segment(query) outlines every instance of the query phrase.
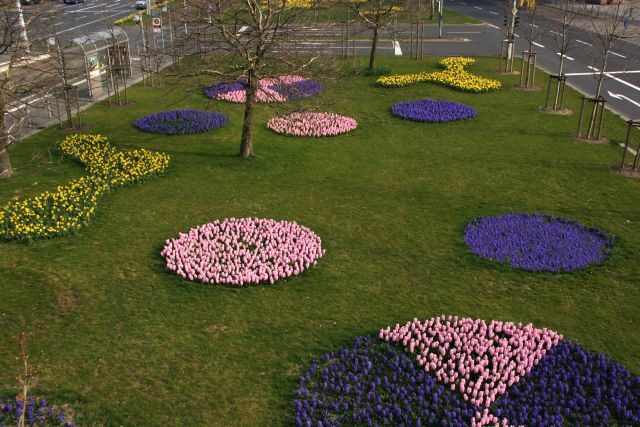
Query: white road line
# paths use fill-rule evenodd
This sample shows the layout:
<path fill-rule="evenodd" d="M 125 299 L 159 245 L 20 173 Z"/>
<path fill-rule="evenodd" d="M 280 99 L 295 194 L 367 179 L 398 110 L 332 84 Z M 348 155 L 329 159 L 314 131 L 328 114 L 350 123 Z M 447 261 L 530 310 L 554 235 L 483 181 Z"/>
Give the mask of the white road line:
<path fill-rule="evenodd" d="M 477 6 L 475 6 L 473 7 L 479 10 L 482 10 L 482 8 Z"/>
<path fill-rule="evenodd" d="M 466 32 L 462 31 L 464 32 L 447 32 L 447 34 L 480 34 L 483 32 Z"/>
<path fill-rule="evenodd" d="M 559 33 L 554 31 L 550 31 L 550 33 L 558 35 L 562 35 Z"/>
<path fill-rule="evenodd" d="M 613 73 L 617 73 L 615 72 L 610 72 L 612 73 L 607 72 L 606 74 L 605 72 L 605 76 L 609 77 L 612 79 L 630 87 L 638 91 L 640 91 L 640 87 L 634 85 L 612 75 L 609 74 Z M 586 67 L 596 72 L 600 71 L 596 68 L 591 66 Z"/>
<path fill-rule="evenodd" d="M 59 31 L 58 34 L 59 34 L 75 30 L 76 29 L 102 21 L 104 22 L 104 18 L 88 22 L 78 26 Z M 127 12 L 119 12 L 110 16 L 109 18 L 111 19 L 119 15 L 121 15 L 125 13 L 129 13 L 129 11 L 125 11 Z"/>
<path fill-rule="evenodd" d="M 514 33 L 514 36 L 518 38 L 521 37 L 519 35 Z"/>
<path fill-rule="evenodd" d="M 459 2 L 463 5 L 467 5 L 467 4 L 463 2 Z"/>
<path fill-rule="evenodd" d="M 616 52 L 610 51 L 609 53 L 613 55 L 620 56 L 618 57 L 624 58 L 626 59 L 627 57 L 623 55 Z"/>
<path fill-rule="evenodd" d="M 488 12 L 495 15 L 500 15 L 498 13 L 491 11 Z"/>
<path fill-rule="evenodd" d="M 598 69 L 593 69 L 595 70 L 591 72 L 573 73 L 567 73 L 564 75 L 569 76 L 590 76 L 594 75 L 597 70 Z M 635 70 L 631 71 L 615 71 L 604 73 L 607 74 L 640 74 L 640 70 Z"/>
<path fill-rule="evenodd" d="M 580 43 L 585 45 L 592 46 L 592 44 L 576 39 L 576 42 Z"/>
<path fill-rule="evenodd" d="M 532 42 L 532 44 L 537 46 L 541 48 L 544 48 L 545 46 L 536 42 Z"/>
<path fill-rule="evenodd" d="M 565 55 L 562 55 L 566 58 L 572 61 L 576 60 L 575 59 L 569 56 Z M 556 52 L 557 55 L 561 56 L 561 53 L 560 52 Z"/>
<path fill-rule="evenodd" d="M 497 29 L 498 29 L 500 28 L 492 24 L 488 23 L 486 23 L 487 26 Z"/>
<path fill-rule="evenodd" d="M 539 28 L 539 26 L 534 24 L 531 25 L 535 28 Z"/>

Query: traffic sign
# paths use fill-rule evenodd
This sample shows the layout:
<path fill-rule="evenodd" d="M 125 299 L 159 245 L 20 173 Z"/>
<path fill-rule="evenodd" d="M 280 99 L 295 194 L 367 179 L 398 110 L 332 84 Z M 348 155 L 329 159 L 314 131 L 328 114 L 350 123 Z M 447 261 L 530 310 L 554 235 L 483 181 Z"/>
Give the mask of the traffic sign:
<path fill-rule="evenodd" d="M 162 31 L 162 27 L 161 18 L 153 18 L 152 24 L 153 26 L 153 32 L 156 33 L 161 33 Z"/>

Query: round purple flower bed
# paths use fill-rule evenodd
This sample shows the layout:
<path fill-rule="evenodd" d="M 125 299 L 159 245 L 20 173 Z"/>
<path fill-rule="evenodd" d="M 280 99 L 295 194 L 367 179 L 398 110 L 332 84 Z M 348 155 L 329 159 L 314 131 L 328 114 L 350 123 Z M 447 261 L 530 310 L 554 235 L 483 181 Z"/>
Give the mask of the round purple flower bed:
<path fill-rule="evenodd" d="M 181 135 L 205 132 L 209 130 L 224 126 L 228 123 L 228 117 L 221 113 L 190 109 L 177 110 L 165 111 L 148 115 L 138 120 L 134 125 L 139 129 L 145 132 L 152 133 L 170 135 Z"/>
<path fill-rule="evenodd" d="M 473 253 L 482 257 L 507 263 L 512 267 L 532 271 L 565 272 L 579 270 L 591 264 L 601 263 L 608 259 L 612 251 L 614 243 L 614 236 L 609 236 L 599 229 L 585 226 L 568 219 L 541 214 L 508 213 L 504 215 L 483 217 L 475 219 L 468 224 L 464 232 L 464 241 Z"/>
<path fill-rule="evenodd" d="M 478 112 L 471 107 L 457 102 L 429 99 L 423 99 L 418 101 L 398 102 L 391 107 L 392 114 L 398 117 L 415 121 L 438 123 L 463 120 L 476 117 Z"/>
<path fill-rule="evenodd" d="M 222 284 L 238 286 L 263 283 L 273 283 L 277 280 L 300 274 L 307 269 L 315 265 L 325 252 L 322 248 L 320 238 L 313 231 L 294 222 L 252 218 L 236 219 L 232 218 L 207 224 L 194 228 L 174 239 L 167 240 L 161 254 L 165 258 L 167 269 L 186 279 L 212 284 Z"/>
<path fill-rule="evenodd" d="M 45 399 L 38 400 L 33 397 L 29 397 L 26 402 L 15 399 L 8 399 L 0 400 L 0 427 L 17 425 L 23 411 L 25 415 L 25 425 L 34 426 L 75 427 L 75 424 L 64 411 L 49 405 Z"/>
<path fill-rule="evenodd" d="M 561 427 L 565 425 L 638 425 L 640 421 L 640 377 L 633 377 L 627 369 L 601 354 L 588 351 L 552 331 L 500 322 L 486 323 L 482 321 L 441 316 L 424 322 L 409 322 L 406 330 L 400 328 L 401 338 L 393 344 L 367 337 L 357 337 L 351 345 L 312 361 L 308 370 L 300 377 L 294 404 L 294 424 L 298 426 L 379 425 L 425 426 L 430 425 L 469 426 L 547 425 Z M 530 337 L 553 336 L 553 345 L 529 371 L 521 366 L 532 360 L 517 355 L 530 350 L 527 338 L 521 342 L 514 337 L 518 333 Z M 473 399 L 465 396 L 466 391 L 478 397 L 487 390 L 481 370 L 497 375 L 504 372 L 503 381 L 510 379 L 507 387 L 500 387 L 497 399 L 473 403 Z M 452 347 L 457 340 L 470 343 L 478 353 L 457 360 Z M 447 383 L 444 377 L 451 377 L 466 364 L 473 365 L 467 384 Z M 442 363 L 444 374 L 440 375 L 419 363 L 414 353 L 431 355 L 430 360 Z M 506 345 L 516 352 L 506 361 L 499 353 Z M 431 345 L 413 348 L 416 342 L 434 340 Z M 507 370 L 523 373 L 517 380 L 506 374 Z M 488 339 L 494 343 L 488 348 L 475 340 Z M 444 339 L 454 330 L 458 330 L 451 341 Z"/>

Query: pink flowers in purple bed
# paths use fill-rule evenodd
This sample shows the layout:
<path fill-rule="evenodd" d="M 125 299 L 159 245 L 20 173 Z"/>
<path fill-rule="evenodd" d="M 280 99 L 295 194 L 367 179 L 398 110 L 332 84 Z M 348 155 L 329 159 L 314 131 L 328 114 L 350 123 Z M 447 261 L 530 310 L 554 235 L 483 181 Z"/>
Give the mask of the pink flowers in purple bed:
<path fill-rule="evenodd" d="M 235 219 L 231 218 L 206 224 L 192 229 L 174 239 L 167 240 L 161 254 L 165 258 L 167 269 L 188 280 L 212 284 L 221 284 L 239 286 L 263 283 L 273 283 L 278 280 L 299 274 L 317 263 L 324 254 L 319 237 L 309 229 L 294 222 L 252 218 Z"/>
<path fill-rule="evenodd" d="M 138 120 L 134 125 L 139 129 L 145 132 L 152 133 L 170 135 L 181 135 L 199 133 L 224 126 L 228 123 L 228 117 L 221 113 L 190 109 L 182 109 L 178 110 L 165 111 L 148 115 Z"/>
<path fill-rule="evenodd" d="M 267 127 L 277 133 L 294 136 L 311 137 L 333 136 L 349 132 L 357 128 L 357 121 L 351 117 L 339 115 L 334 113 L 318 112 L 295 112 L 287 115 L 275 117 L 268 121 Z"/>
<path fill-rule="evenodd" d="M 475 255 L 507 263 L 512 267 L 532 271 L 542 271 L 557 272 L 578 270 L 594 263 L 602 263 L 610 256 L 614 242 L 614 237 L 608 235 L 599 229 L 584 226 L 572 220 L 540 214 L 509 213 L 504 215 L 483 217 L 475 219 L 468 224 L 464 233 L 464 241 Z"/>
<path fill-rule="evenodd" d="M 548 329 L 536 329 L 530 324 L 523 326 L 508 322 L 491 321 L 488 325 L 484 320 L 442 316 L 427 320 L 423 323 L 416 319 L 404 325 L 397 324 L 392 328 L 388 327 L 380 331 L 379 338 L 389 342 L 401 343 L 411 353 L 416 355 L 417 363 L 438 380 L 452 390 L 458 390 L 464 399 L 479 407 L 488 407 L 509 387 L 516 383 L 553 347 L 557 345 L 562 336 Z"/>
<path fill-rule="evenodd" d="M 398 102 L 391 107 L 392 114 L 398 117 L 415 121 L 438 123 L 463 120 L 476 117 L 477 113 L 475 109 L 467 105 L 451 101 L 428 99 L 417 100 L 419 101 Z"/>
<path fill-rule="evenodd" d="M 381 340 L 373 342 L 367 337 L 358 337 L 351 346 L 323 355 L 321 359 L 312 361 L 309 370 L 301 377 L 295 404 L 294 423 L 299 426 L 376 425 L 397 425 L 418 426 L 437 425 L 468 426 L 547 425 L 560 427 L 566 425 L 638 425 L 640 421 L 640 377 L 633 377 L 627 369 L 600 354 L 587 351 L 553 331 L 515 323 L 440 316 L 421 322 L 417 320 L 381 330 L 379 335 Z"/>
<path fill-rule="evenodd" d="M 319 94 L 322 89 L 320 83 L 315 80 L 295 75 L 284 75 L 280 76 L 260 79 L 258 85 L 258 90 L 256 96 L 257 101 L 262 103 L 277 102 L 283 102 L 300 99 Z M 237 103 L 244 103 L 246 100 L 246 79 L 239 79 L 233 82 L 221 82 L 205 88 L 204 92 L 206 96 L 212 99 L 222 100 Z"/>

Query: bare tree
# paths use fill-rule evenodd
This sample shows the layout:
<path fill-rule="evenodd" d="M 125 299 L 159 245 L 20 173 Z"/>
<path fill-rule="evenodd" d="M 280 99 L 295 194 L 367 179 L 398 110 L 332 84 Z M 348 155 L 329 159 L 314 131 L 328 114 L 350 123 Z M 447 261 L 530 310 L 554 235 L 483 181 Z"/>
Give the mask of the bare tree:
<path fill-rule="evenodd" d="M 206 27 L 201 26 L 202 20 L 190 25 L 192 40 L 197 40 L 196 52 L 201 59 L 200 68 L 191 74 L 213 75 L 243 83 L 246 94 L 242 132 L 240 140 L 240 158 L 247 158 L 253 155 L 253 124 L 260 79 L 282 73 L 297 74 L 308 72 L 319 62 L 320 55 L 308 51 L 303 54 L 296 54 L 293 48 L 296 39 L 294 37 L 300 30 L 300 16 L 297 11 L 288 8 L 286 0 L 242 0 L 233 3 L 223 0 L 205 0 L 200 3 L 191 3 L 190 8 L 200 8 L 200 13 L 190 12 L 192 16 L 196 15 L 205 16 Z"/>
<path fill-rule="evenodd" d="M 552 107 L 552 111 L 558 111 L 562 109 L 561 94 L 564 89 L 565 77 L 563 76 L 565 59 L 568 53 L 574 46 L 574 32 L 576 28 L 576 19 L 578 15 L 584 8 L 584 2 L 577 2 L 574 0 L 554 0 L 550 5 L 553 14 L 558 18 L 557 21 L 550 19 L 549 23 L 556 23 L 553 29 L 549 28 L 552 39 L 559 55 L 559 62 L 556 75 L 557 81 Z"/>
<path fill-rule="evenodd" d="M 594 107 L 592 111 L 586 136 L 587 139 L 598 139 L 600 136 L 600 131 L 602 124 L 602 104 L 599 109 L 598 107 L 602 92 L 604 80 L 606 76 L 609 56 L 617 41 L 626 32 L 625 19 L 626 8 L 623 8 L 622 2 L 610 5 L 606 16 L 602 18 L 592 16 L 591 23 L 593 38 L 593 61 L 594 75 L 596 82 L 596 87 L 594 97 Z"/>
<path fill-rule="evenodd" d="M 27 30 L 35 21 L 36 14 L 33 14 L 25 21 L 21 7 L 20 0 L 0 0 L 0 179 L 12 177 L 13 172 L 8 149 L 12 143 L 14 135 L 24 122 L 25 117 L 18 117 L 14 112 L 20 112 L 11 106 L 17 102 L 20 102 L 21 84 L 12 80 L 15 69 L 27 66 L 31 60 L 29 41 L 27 37 Z"/>
<path fill-rule="evenodd" d="M 395 11 L 406 3 L 404 0 L 364 0 L 366 1 L 354 2 L 349 3 L 349 7 L 356 15 L 365 26 L 373 32 L 372 38 L 372 42 L 369 60 L 369 69 L 375 69 L 377 45 L 381 30 L 391 24 L 395 15 Z"/>

